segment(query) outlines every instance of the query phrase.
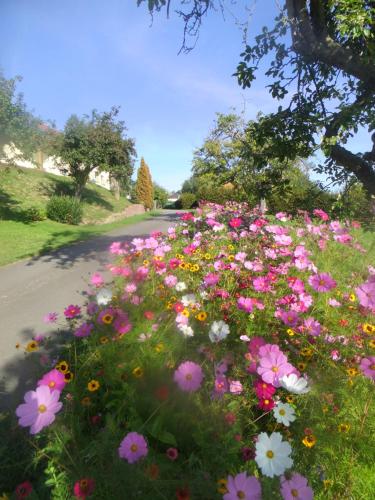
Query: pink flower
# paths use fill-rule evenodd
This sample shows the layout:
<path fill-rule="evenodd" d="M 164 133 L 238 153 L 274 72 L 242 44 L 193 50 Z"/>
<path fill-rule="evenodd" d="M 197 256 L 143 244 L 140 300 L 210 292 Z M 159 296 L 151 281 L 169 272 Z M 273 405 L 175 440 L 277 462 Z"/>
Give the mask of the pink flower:
<path fill-rule="evenodd" d="M 304 500 L 312 500 L 314 495 L 313 494 L 313 490 L 308 485 L 307 479 L 303 476 L 297 473 L 293 473 L 290 479 L 287 480 L 284 475 L 280 479 L 281 487 L 280 492 L 284 500 L 293 500 L 297 499 Z"/>
<path fill-rule="evenodd" d="M 104 280 L 100 273 L 94 273 L 92 276 L 90 281 L 92 285 L 93 285 L 97 288 L 102 286 L 104 284 Z"/>
<path fill-rule="evenodd" d="M 237 228 L 241 226 L 243 222 L 241 218 L 233 218 L 229 221 L 229 225 L 233 228 Z"/>
<path fill-rule="evenodd" d="M 328 301 L 328 304 L 332 307 L 340 307 L 342 304 L 335 299 L 330 298 Z"/>
<path fill-rule="evenodd" d="M 371 309 L 375 309 L 375 280 L 369 280 L 358 287 L 355 290 L 358 299 L 361 306 L 365 308 Z"/>
<path fill-rule="evenodd" d="M 58 317 L 58 313 L 54 312 L 51 312 L 44 316 L 43 321 L 46 323 L 55 323 L 57 321 Z"/>
<path fill-rule="evenodd" d="M 319 273 L 321 274 L 316 274 L 312 275 L 308 278 L 308 282 L 312 288 L 316 291 L 321 292 L 327 292 L 336 287 L 336 281 L 327 273 Z"/>
<path fill-rule="evenodd" d="M 233 394 L 241 394 L 243 391 L 243 387 L 240 381 L 236 380 L 234 380 L 230 382 L 229 387 L 229 392 Z"/>
<path fill-rule="evenodd" d="M 74 333 L 75 336 L 78 337 L 86 337 L 90 335 L 94 327 L 94 325 L 89 323 L 83 323 Z"/>
<path fill-rule="evenodd" d="M 55 419 L 55 414 L 62 408 L 62 403 L 58 401 L 61 392 L 57 390 L 50 391 L 50 388 L 46 385 L 41 385 L 34 391 L 28 391 L 24 396 L 25 403 L 18 406 L 16 410 L 16 414 L 19 418 L 19 425 L 23 427 L 30 427 L 30 434 L 36 434 L 41 431 L 44 427 L 49 426 Z"/>
<path fill-rule="evenodd" d="M 178 280 L 174 275 L 167 275 L 164 279 L 164 283 L 167 287 L 171 288 L 175 286 L 177 284 Z"/>
<path fill-rule="evenodd" d="M 145 438 L 141 435 L 135 432 L 129 432 L 122 441 L 119 448 L 119 454 L 120 458 L 124 458 L 131 464 L 136 462 L 140 459 L 148 454 L 148 447 Z"/>
<path fill-rule="evenodd" d="M 260 348 L 259 353 L 260 358 L 259 361 L 259 365 L 256 372 L 261 376 L 264 382 L 271 384 L 275 387 L 279 387 L 280 385 L 279 379 L 285 375 L 290 374 L 293 370 L 293 366 L 287 362 L 287 358 L 279 349 L 277 345 L 266 344 L 266 345 Z"/>
<path fill-rule="evenodd" d="M 276 391 L 276 389 L 270 384 L 268 384 L 261 380 L 257 380 L 254 384 L 255 391 L 256 395 L 259 399 L 269 399 L 273 396 Z"/>
<path fill-rule="evenodd" d="M 95 486 L 95 482 L 93 479 L 89 478 L 83 478 L 79 480 L 74 484 L 74 486 L 73 491 L 76 498 L 84 500 L 94 492 Z"/>
<path fill-rule="evenodd" d="M 266 342 L 263 337 L 252 337 L 248 345 L 248 349 L 250 353 L 254 356 L 258 355 L 259 349 L 266 344 Z"/>
<path fill-rule="evenodd" d="M 375 381 L 375 356 L 370 356 L 366 358 L 362 358 L 361 362 L 359 367 L 363 374 L 365 376 Z"/>
<path fill-rule="evenodd" d="M 56 390 L 61 392 L 64 388 L 66 384 L 64 377 L 64 374 L 57 370 L 58 369 L 53 369 L 47 373 L 38 381 L 37 385 L 40 386 L 48 386 L 51 391 L 52 391 Z"/>
<path fill-rule="evenodd" d="M 320 218 L 321 218 L 321 220 L 325 221 L 329 220 L 329 218 L 328 214 L 321 209 L 314 209 L 313 212 L 314 215 Z"/>
<path fill-rule="evenodd" d="M 122 253 L 121 246 L 121 242 L 114 242 L 110 245 L 109 249 L 110 253 L 120 255 Z"/>
<path fill-rule="evenodd" d="M 195 363 L 190 361 L 185 362 L 180 364 L 176 370 L 174 374 L 174 380 L 178 385 L 181 390 L 188 392 L 193 392 L 197 391 L 200 387 L 204 376 L 202 369 L 199 365 Z"/>
<path fill-rule="evenodd" d="M 237 500 L 240 498 L 246 500 L 261 500 L 261 488 L 260 483 L 256 477 L 252 476 L 248 477 L 246 471 L 238 474 L 234 477 L 229 474 L 227 481 L 227 493 L 224 493 L 223 500 Z"/>
<path fill-rule="evenodd" d="M 307 334 L 314 336 L 319 336 L 321 332 L 321 324 L 312 317 L 308 317 L 310 318 L 305 319 L 303 324 L 304 330 Z"/>
<path fill-rule="evenodd" d="M 64 314 L 67 319 L 72 319 L 80 315 L 81 313 L 81 308 L 77 305 L 70 305 L 64 310 Z"/>
<path fill-rule="evenodd" d="M 278 310 L 275 314 L 282 320 L 284 324 L 291 327 L 295 327 L 299 321 L 299 317 L 296 311 L 290 310 L 291 311 Z"/>
<path fill-rule="evenodd" d="M 205 286 L 214 286 L 218 283 L 220 279 L 220 274 L 210 273 L 205 276 L 204 277 L 203 279 Z"/>
<path fill-rule="evenodd" d="M 262 276 L 255 278 L 253 281 L 253 286 L 256 291 L 261 292 L 270 292 L 271 290 L 270 281 L 267 277 L 263 276 Z"/>
<path fill-rule="evenodd" d="M 178 457 L 178 450 L 175 448 L 171 447 L 167 449 L 166 452 L 167 457 L 172 461 L 175 461 Z"/>

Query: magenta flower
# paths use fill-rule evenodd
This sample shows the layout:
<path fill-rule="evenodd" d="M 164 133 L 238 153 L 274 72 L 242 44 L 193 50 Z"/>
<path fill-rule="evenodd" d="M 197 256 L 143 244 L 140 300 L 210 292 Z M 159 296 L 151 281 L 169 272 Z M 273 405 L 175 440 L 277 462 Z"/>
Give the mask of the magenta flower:
<path fill-rule="evenodd" d="M 365 308 L 371 309 L 375 309 L 375 280 L 370 280 L 358 286 L 355 290 L 357 297 L 361 306 Z"/>
<path fill-rule="evenodd" d="M 204 376 L 202 369 L 199 365 L 195 363 L 190 361 L 185 362 L 180 364 L 174 374 L 174 380 L 178 385 L 181 390 L 188 392 L 193 392 L 197 391 L 200 387 Z"/>
<path fill-rule="evenodd" d="M 203 279 L 205 286 L 214 286 L 218 283 L 220 279 L 220 274 L 210 273 L 205 276 L 204 277 Z"/>
<path fill-rule="evenodd" d="M 252 476 L 248 477 L 246 471 L 238 474 L 234 477 L 229 474 L 227 481 L 227 493 L 224 493 L 223 500 L 236 500 L 240 499 L 249 500 L 261 500 L 261 488 L 260 483 L 256 477 Z"/>
<path fill-rule="evenodd" d="M 321 292 L 327 292 L 336 287 L 336 281 L 327 273 L 319 273 L 321 274 L 316 274 L 312 275 L 308 278 L 308 282 L 312 288 L 316 291 Z"/>
<path fill-rule="evenodd" d="M 374 356 L 370 356 L 366 358 L 362 358 L 361 362 L 359 367 L 363 374 L 365 376 L 375 381 L 375 358 Z"/>
<path fill-rule="evenodd" d="M 243 222 L 241 218 L 235 218 L 237 217 L 233 218 L 229 221 L 229 225 L 233 228 L 237 228 L 241 226 Z"/>
<path fill-rule="evenodd" d="M 80 315 L 81 313 L 81 308 L 77 305 L 70 305 L 64 310 L 64 314 L 67 319 L 72 319 Z"/>
<path fill-rule="evenodd" d="M 175 448 L 171 447 L 167 449 L 166 452 L 167 457 L 172 461 L 175 461 L 178 457 L 178 450 Z"/>
<path fill-rule="evenodd" d="M 268 384 L 261 380 L 257 380 L 254 384 L 254 387 L 256 395 L 259 399 L 268 399 L 272 398 L 272 397 L 276 391 L 272 384 Z"/>
<path fill-rule="evenodd" d="M 314 215 L 320 218 L 324 221 L 330 220 L 328 214 L 321 209 L 314 209 L 313 212 Z"/>
<path fill-rule="evenodd" d="M 124 458 L 131 464 L 136 462 L 148 454 L 148 448 L 147 443 L 145 439 L 142 435 L 135 432 L 129 432 L 122 441 L 119 448 L 119 454 L 120 458 Z"/>
<path fill-rule="evenodd" d="M 56 390 L 61 392 L 64 388 L 66 384 L 64 376 L 64 374 L 59 371 L 60 370 L 54 369 L 47 373 L 38 381 L 37 385 L 40 386 L 48 386 L 51 391 L 52 391 Z"/>
<path fill-rule="evenodd" d="M 280 479 L 281 488 L 280 492 L 284 500 L 293 500 L 297 499 L 304 500 L 312 500 L 314 496 L 313 491 L 308 485 L 307 479 L 303 476 L 297 473 L 293 473 L 290 479 L 288 481 L 283 475 Z"/>
<path fill-rule="evenodd" d="M 292 310 L 287 311 L 281 310 L 280 309 L 277 313 L 278 317 L 282 320 L 284 324 L 291 327 L 295 327 L 297 324 L 299 320 L 299 316 L 297 312 Z"/>
<path fill-rule="evenodd" d="M 75 336 L 78 337 L 86 337 L 90 335 L 94 327 L 94 325 L 89 323 L 83 323 L 74 333 Z"/>
<path fill-rule="evenodd" d="M 62 408 L 62 403 L 58 401 L 61 392 L 57 390 L 50 391 L 50 388 L 46 385 L 41 385 L 34 391 L 28 391 L 24 397 L 25 403 L 18 406 L 16 410 L 16 414 L 19 418 L 19 425 L 23 427 L 30 427 L 30 434 L 36 434 L 41 431 L 44 427 L 49 426 L 55 419 L 55 414 Z"/>
<path fill-rule="evenodd" d="M 55 323 L 57 321 L 58 317 L 58 313 L 54 312 L 51 312 L 44 316 L 43 321 L 46 323 Z"/>
<path fill-rule="evenodd" d="M 94 273 L 91 278 L 91 284 L 98 288 L 99 287 L 100 287 L 104 284 L 104 280 L 100 273 Z"/>
<path fill-rule="evenodd" d="M 95 482 L 93 479 L 89 478 L 83 478 L 79 480 L 74 484 L 73 493 L 76 498 L 84 500 L 94 492 L 95 488 Z"/>
<path fill-rule="evenodd" d="M 256 336 L 258 337 L 252 337 L 248 345 L 248 349 L 250 353 L 254 356 L 258 355 L 260 347 L 264 346 L 266 343 L 266 342 L 263 337 Z"/>
<path fill-rule="evenodd" d="M 288 363 L 287 358 L 279 349 L 278 346 L 274 345 L 266 344 L 266 346 L 261 347 L 259 351 L 259 365 L 256 372 L 262 377 L 263 381 L 276 387 L 280 387 L 279 379 L 285 375 L 290 374 L 294 369 L 292 365 Z"/>

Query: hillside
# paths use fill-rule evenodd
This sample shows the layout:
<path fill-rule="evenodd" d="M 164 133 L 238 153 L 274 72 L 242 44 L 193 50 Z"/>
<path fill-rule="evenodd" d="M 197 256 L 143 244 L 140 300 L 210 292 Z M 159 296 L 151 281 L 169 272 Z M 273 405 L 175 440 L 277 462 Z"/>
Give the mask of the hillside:
<path fill-rule="evenodd" d="M 31 207 L 45 208 L 50 196 L 54 194 L 60 194 L 73 195 L 73 184 L 72 179 L 37 170 L 11 166 L 0 166 L 0 220 L 11 220 L 23 222 L 25 218 L 25 211 Z M 83 195 L 84 223 L 89 224 L 104 222 L 111 214 L 122 212 L 129 203 L 125 197 L 117 201 L 111 192 L 90 182 L 86 186 Z"/>

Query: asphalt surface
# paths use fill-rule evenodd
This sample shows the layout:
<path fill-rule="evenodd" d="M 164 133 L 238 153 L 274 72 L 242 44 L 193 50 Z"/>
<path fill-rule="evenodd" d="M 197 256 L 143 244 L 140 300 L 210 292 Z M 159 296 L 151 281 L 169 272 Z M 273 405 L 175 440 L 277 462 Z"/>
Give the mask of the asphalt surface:
<path fill-rule="evenodd" d="M 0 409 L 13 409 L 22 399 L 25 391 L 35 387 L 35 364 L 39 363 L 39 354 L 33 353 L 25 358 L 24 346 L 37 334 L 48 334 L 56 331 L 56 326 L 43 323 L 43 317 L 49 312 L 58 312 L 61 318 L 65 307 L 70 304 L 82 304 L 85 300 L 84 291 L 87 287 L 91 274 L 97 271 L 109 276 L 105 266 L 112 261 L 108 248 L 113 241 L 130 241 L 135 237 L 147 237 L 151 231 L 165 231 L 178 220 L 178 214 L 171 210 L 165 210 L 158 215 L 147 220 L 115 230 L 98 237 L 79 243 L 64 247 L 52 253 L 19 262 L 0 268 Z M 22 347 L 15 348 L 18 342 Z"/>

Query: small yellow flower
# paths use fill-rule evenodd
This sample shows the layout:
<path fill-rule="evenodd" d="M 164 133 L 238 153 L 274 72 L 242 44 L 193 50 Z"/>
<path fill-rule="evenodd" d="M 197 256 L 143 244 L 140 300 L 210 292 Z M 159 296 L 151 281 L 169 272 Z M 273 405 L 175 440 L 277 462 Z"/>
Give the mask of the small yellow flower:
<path fill-rule="evenodd" d="M 234 261 L 234 254 L 233 256 L 232 254 L 228 256 L 228 261 L 230 262 Z"/>
<path fill-rule="evenodd" d="M 167 310 L 171 310 L 173 306 L 173 303 L 169 301 L 170 302 L 167 302 L 165 307 Z"/>
<path fill-rule="evenodd" d="M 289 328 L 288 330 L 287 328 L 287 333 L 289 336 L 293 336 L 295 335 L 295 331 L 293 329 Z"/>
<path fill-rule="evenodd" d="M 180 260 L 184 260 L 185 256 L 181 254 L 176 254 L 176 255 L 175 257 Z"/>
<path fill-rule="evenodd" d="M 101 336 L 103 337 L 100 337 L 99 341 L 101 344 L 105 344 L 109 342 L 109 338 L 105 336 Z"/>
<path fill-rule="evenodd" d="M 173 302 L 177 301 L 177 297 L 176 296 L 172 296 L 170 299 L 171 302 Z"/>
<path fill-rule="evenodd" d="M 69 368 L 69 366 L 67 362 L 65 361 L 61 361 L 56 365 L 56 369 L 62 373 L 64 373 L 68 372 Z"/>
<path fill-rule="evenodd" d="M 179 268 L 185 270 L 187 266 L 185 262 L 181 262 L 179 265 Z"/>
<path fill-rule="evenodd" d="M 194 264 L 191 268 L 191 272 L 198 272 L 200 270 L 200 266 L 198 264 Z"/>
<path fill-rule="evenodd" d="M 195 317 L 198 321 L 202 321 L 202 322 L 206 320 L 207 318 L 207 313 L 203 311 L 199 312 Z"/>
<path fill-rule="evenodd" d="M 333 481 L 328 479 L 324 479 L 326 480 L 323 480 L 323 485 L 325 490 L 330 488 L 331 486 L 332 488 L 333 482 Z"/>
<path fill-rule="evenodd" d="M 88 396 L 84 397 L 81 401 L 81 404 L 84 406 L 90 406 L 91 404 L 91 398 Z"/>
<path fill-rule="evenodd" d="M 302 350 L 301 348 L 300 354 L 301 356 L 310 358 L 313 354 L 313 350 L 310 348 L 303 348 Z"/>
<path fill-rule="evenodd" d="M 182 315 L 188 318 L 190 315 L 190 311 L 189 313 L 188 309 L 184 308 L 182 312 L 181 313 Z"/>
<path fill-rule="evenodd" d="M 204 255 L 204 259 L 207 260 L 211 260 L 212 257 L 210 253 L 205 253 Z"/>
<path fill-rule="evenodd" d="M 144 371 L 141 367 L 137 367 L 133 369 L 132 374 L 137 378 L 141 378 L 143 376 L 144 372 Z"/>
<path fill-rule="evenodd" d="M 362 326 L 362 328 L 363 332 L 369 335 L 374 334 L 375 332 L 375 325 L 370 324 L 368 323 L 364 323 Z"/>
<path fill-rule="evenodd" d="M 218 493 L 223 495 L 227 493 L 228 492 L 227 487 L 227 480 L 223 478 L 217 481 L 217 489 Z"/>
<path fill-rule="evenodd" d="M 102 318 L 103 323 L 107 324 L 111 324 L 113 320 L 113 316 L 111 314 L 107 313 L 108 314 L 105 314 Z"/>
<path fill-rule="evenodd" d="M 143 266 L 147 267 L 149 264 L 149 260 L 145 259 L 143 262 Z"/>
<path fill-rule="evenodd" d="M 342 423 L 338 425 L 338 431 L 341 433 L 345 433 L 349 432 L 350 428 L 350 424 L 344 423 Z"/>
<path fill-rule="evenodd" d="M 303 372 L 306 368 L 307 364 L 303 362 L 299 362 L 298 364 L 297 362 L 297 367 L 300 372 Z"/>
<path fill-rule="evenodd" d="M 322 409 L 323 413 L 327 413 L 329 411 L 329 407 L 325 406 L 323 406 Z"/>
<path fill-rule="evenodd" d="M 72 381 L 74 377 L 74 374 L 72 372 L 68 371 L 64 373 L 64 381 L 68 383 Z"/>
<path fill-rule="evenodd" d="M 375 348 L 375 339 L 371 339 L 369 342 L 369 347 L 373 349 Z"/>
<path fill-rule="evenodd" d="M 349 301 L 351 302 L 355 302 L 356 300 L 356 298 L 355 293 L 354 295 L 353 293 L 349 295 Z"/>
<path fill-rule="evenodd" d="M 231 252 L 232 251 L 234 250 L 234 246 L 230 244 L 229 246 L 228 244 L 228 248 Z"/>
<path fill-rule="evenodd" d="M 98 390 L 100 388 L 100 384 L 99 381 L 95 380 L 91 380 L 87 385 L 87 387 L 90 392 L 94 392 Z"/>
<path fill-rule="evenodd" d="M 27 344 L 26 349 L 27 352 L 33 352 L 39 349 L 39 345 L 37 341 L 32 341 Z"/>
<path fill-rule="evenodd" d="M 160 353 L 164 351 L 165 347 L 163 343 L 158 343 L 155 347 L 155 351 L 158 353 Z"/>
<path fill-rule="evenodd" d="M 359 373 L 358 369 L 354 367 L 351 367 L 346 369 L 347 374 L 351 377 L 357 376 Z"/>
<path fill-rule="evenodd" d="M 314 446 L 315 446 L 317 440 L 315 436 L 312 434 L 307 434 L 302 440 L 302 442 L 306 447 L 311 448 Z"/>
<path fill-rule="evenodd" d="M 290 395 L 287 395 L 286 397 L 286 401 L 291 404 L 294 403 L 295 399 L 294 396 Z"/>

